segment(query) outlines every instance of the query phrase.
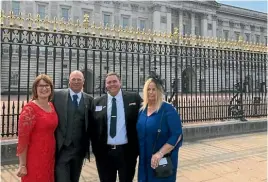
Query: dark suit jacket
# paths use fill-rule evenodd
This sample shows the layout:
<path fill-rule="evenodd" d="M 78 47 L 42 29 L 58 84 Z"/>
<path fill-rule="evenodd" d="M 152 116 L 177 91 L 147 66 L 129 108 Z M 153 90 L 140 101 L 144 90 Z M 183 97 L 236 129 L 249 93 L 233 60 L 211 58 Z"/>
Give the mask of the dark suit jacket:
<path fill-rule="evenodd" d="M 107 116 L 107 94 L 103 96 L 95 99 L 94 98 L 94 102 L 92 110 L 94 113 L 93 115 L 94 117 L 92 129 L 93 128 L 91 139 L 92 139 L 92 148 L 93 152 L 96 157 L 101 157 L 101 155 L 108 151 L 107 146 L 107 121 L 108 123 Z M 128 142 L 129 153 L 135 161 L 138 155 L 138 144 L 136 126 L 139 111 L 142 99 L 138 93 L 134 93 L 123 91 L 122 92 L 123 99 L 124 105 L 125 117 L 126 127 Z M 96 111 L 96 106 L 102 106 L 102 110 L 100 111 Z M 130 148 L 131 145 L 131 150 Z"/>
<path fill-rule="evenodd" d="M 67 89 L 62 89 L 60 90 L 56 90 L 54 91 L 54 95 L 52 101 L 55 107 L 58 116 L 59 122 L 58 126 L 55 132 L 56 141 L 57 147 L 57 151 L 58 153 L 63 145 L 66 136 L 67 126 L 67 117 L 68 109 L 67 111 L 68 104 L 69 90 Z M 92 113 L 90 109 L 92 108 L 93 98 L 87 94 L 83 92 L 82 93 L 82 98 L 80 99 L 84 99 L 85 111 L 85 133 L 86 131 L 88 138 L 90 133 L 89 128 L 89 124 L 92 120 Z M 87 141 L 85 144 L 85 148 L 84 148 L 86 153 L 89 154 L 89 137 Z"/>

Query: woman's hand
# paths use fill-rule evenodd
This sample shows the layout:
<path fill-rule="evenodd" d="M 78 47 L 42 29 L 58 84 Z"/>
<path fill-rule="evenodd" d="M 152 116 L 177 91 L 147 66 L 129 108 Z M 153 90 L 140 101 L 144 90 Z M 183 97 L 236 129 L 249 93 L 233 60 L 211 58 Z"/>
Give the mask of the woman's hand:
<path fill-rule="evenodd" d="M 26 166 L 19 166 L 17 173 L 18 178 L 19 177 L 23 177 L 23 176 L 27 175 L 27 170 Z"/>
<path fill-rule="evenodd" d="M 158 166 L 160 159 L 161 161 L 162 155 L 158 152 L 154 154 L 151 159 L 151 167 L 154 169 Z"/>

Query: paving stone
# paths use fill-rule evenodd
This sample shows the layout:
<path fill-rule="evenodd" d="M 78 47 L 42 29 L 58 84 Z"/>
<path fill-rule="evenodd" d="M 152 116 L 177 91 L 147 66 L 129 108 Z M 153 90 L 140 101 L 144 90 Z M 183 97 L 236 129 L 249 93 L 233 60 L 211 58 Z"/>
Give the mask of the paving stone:
<path fill-rule="evenodd" d="M 266 133 L 256 133 L 254 134 L 248 134 L 236 136 L 232 136 L 217 138 L 203 140 L 192 143 L 185 143 L 179 152 L 179 168 L 177 172 L 177 181 L 180 182 L 261 182 L 267 181 L 267 137 Z M 86 162 L 83 167 L 80 182 L 99 182 L 98 174 L 96 169 L 95 158 L 92 156 L 90 163 Z M 16 172 L 18 165 L 5 165 L 1 167 L 1 182 L 17 182 L 21 181 L 16 176 Z M 134 182 L 137 182 L 137 173 L 135 176 Z"/>

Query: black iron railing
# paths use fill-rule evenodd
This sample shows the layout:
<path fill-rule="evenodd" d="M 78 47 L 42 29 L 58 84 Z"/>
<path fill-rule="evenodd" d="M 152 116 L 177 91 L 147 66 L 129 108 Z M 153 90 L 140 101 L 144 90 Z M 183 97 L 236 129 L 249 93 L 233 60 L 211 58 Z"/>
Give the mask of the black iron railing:
<path fill-rule="evenodd" d="M 183 122 L 200 122 L 211 120 L 223 120 L 237 118 L 261 117 L 267 115 L 266 89 L 267 55 L 263 49 L 258 50 L 253 47 L 246 48 L 242 46 L 226 46 L 222 43 L 212 45 L 204 44 L 205 41 L 194 39 L 191 43 L 189 38 L 172 35 L 171 41 L 162 41 L 151 39 L 146 40 L 132 37 L 118 37 L 105 35 L 74 33 L 63 31 L 51 31 L 32 28 L 31 29 L 11 26 L 2 26 L 1 31 L 1 131 L 2 136 L 12 136 L 17 134 L 17 127 L 19 114 L 22 108 L 30 99 L 32 82 L 38 74 L 45 73 L 52 77 L 55 88 L 66 88 L 68 84 L 68 74 L 74 70 L 80 70 L 84 73 L 85 81 L 84 91 L 95 97 L 101 96 L 105 91 L 103 83 L 105 74 L 111 71 L 117 72 L 122 78 L 122 88 L 142 93 L 143 84 L 150 71 L 154 71 L 163 77 L 166 94 L 166 100 L 170 102 L 179 110 Z M 235 88 L 239 82 L 241 89 Z"/>

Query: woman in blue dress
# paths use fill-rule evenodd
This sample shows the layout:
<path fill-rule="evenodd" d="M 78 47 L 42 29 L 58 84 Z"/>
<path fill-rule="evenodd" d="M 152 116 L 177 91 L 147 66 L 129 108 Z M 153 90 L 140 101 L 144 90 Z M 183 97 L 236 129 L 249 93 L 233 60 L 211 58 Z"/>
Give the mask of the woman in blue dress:
<path fill-rule="evenodd" d="M 137 124 L 137 128 L 140 154 L 139 157 L 138 178 L 138 182 L 176 182 L 176 177 L 178 162 L 178 156 L 179 148 L 182 144 L 183 138 L 182 131 L 182 127 L 180 117 L 178 113 L 170 103 L 163 101 L 163 89 L 161 84 L 160 79 L 154 78 L 149 78 L 146 82 L 144 86 L 143 93 L 143 105 L 140 112 Z M 165 154 L 171 153 L 171 158 L 173 166 L 173 173 L 171 176 L 164 178 L 159 178 L 155 177 L 153 170 L 158 166 L 159 162 Z M 155 145 L 156 140 L 161 118 L 162 118 L 161 131 Z"/>

